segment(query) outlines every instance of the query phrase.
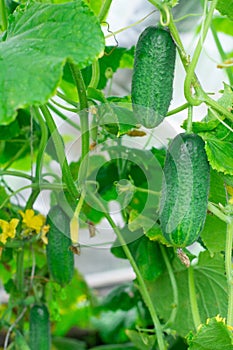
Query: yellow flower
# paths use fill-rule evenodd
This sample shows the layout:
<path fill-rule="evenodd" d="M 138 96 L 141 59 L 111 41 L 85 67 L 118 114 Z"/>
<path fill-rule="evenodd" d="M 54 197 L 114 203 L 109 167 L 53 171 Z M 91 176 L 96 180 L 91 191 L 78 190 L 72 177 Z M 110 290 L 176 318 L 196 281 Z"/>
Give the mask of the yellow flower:
<path fill-rule="evenodd" d="M 19 220 L 14 218 L 9 222 L 0 219 L 0 227 L 2 231 L 0 234 L 0 242 L 4 244 L 6 243 L 8 237 L 10 238 L 14 238 L 16 234 L 16 228 L 19 222 Z"/>
<path fill-rule="evenodd" d="M 27 228 L 31 229 L 31 230 L 36 232 L 37 234 L 41 232 L 43 226 L 44 226 L 46 218 L 41 214 L 35 215 L 34 210 L 28 208 L 24 214 L 22 211 L 19 211 L 19 212 L 23 219 L 23 222 Z"/>

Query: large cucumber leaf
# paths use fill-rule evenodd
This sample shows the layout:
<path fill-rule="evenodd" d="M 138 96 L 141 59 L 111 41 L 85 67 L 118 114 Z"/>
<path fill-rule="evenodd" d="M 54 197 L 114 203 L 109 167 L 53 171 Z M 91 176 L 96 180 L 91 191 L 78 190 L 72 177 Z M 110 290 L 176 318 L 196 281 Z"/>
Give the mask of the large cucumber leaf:
<path fill-rule="evenodd" d="M 197 265 L 193 266 L 194 274 L 195 287 L 199 311 L 202 323 L 204 323 L 208 317 L 213 317 L 219 314 L 223 317 L 225 317 L 227 312 L 227 302 L 228 298 L 227 293 L 227 284 L 224 267 L 224 260 L 222 254 L 216 254 L 211 257 L 208 251 L 200 253 Z M 190 330 L 195 330 L 190 304 L 188 269 L 177 260 L 179 259 L 174 259 L 172 263 L 178 288 L 179 302 L 176 318 L 172 326 L 180 336 L 186 336 Z M 156 309 L 159 315 L 164 321 L 168 320 L 174 307 L 173 293 L 168 274 L 165 269 L 165 272 L 153 282 L 147 282 L 148 288 Z"/>
<path fill-rule="evenodd" d="M 14 120 L 16 116 L 16 109 L 32 105 L 37 105 L 45 103 L 50 97 L 54 95 L 62 77 L 63 67 L 67 59 L 76 64 L 81 69 L 91 64 L 97 57 L 101 55 L 104 49 L 104 37 L 99 24 L 98 20 L 84 2 L 79 0 L 73 2 L 62 4 L 44 4 L 36 3 L 31 5 L 24 11 L 16 12 L 12 18 L 6 36 L 0 43 L 0 125 L 8 124 Z"/>
<path fill-rule="evenodd" d="M 207 320 L 206 324 L 203 324 L 198 330 L 196 335 L 190 334 L 188 338 L 189 347 L 188 350 L 232 350 L 233 346 L 233 338 L 232 333 L 223 320 L 218 316 Z"/>

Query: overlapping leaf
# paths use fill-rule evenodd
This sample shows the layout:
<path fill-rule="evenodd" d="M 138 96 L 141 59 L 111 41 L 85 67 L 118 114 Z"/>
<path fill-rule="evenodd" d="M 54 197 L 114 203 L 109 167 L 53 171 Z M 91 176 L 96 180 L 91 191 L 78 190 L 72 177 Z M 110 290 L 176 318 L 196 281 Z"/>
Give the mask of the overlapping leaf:
<path fill-rule="evenodd" d="M 83 68 L 90 64 L 103 52 L 104 46 L 104 37 L 97 19 L 87 6 L 81 0 L 77 0 L 73 2 L 62 4 L 42 4 L 36 3 L 28 7 L 25 12 L 18 12 L 12 18 L 5 41 L 0 41 L 0 124 L 4 125 L 13 121 L 16 116 L 16 111 L 18 108 L 45 103 L 55 92 L 60 80 L 61 80 L 63 67 L 67 59 L 78 65 L 79 68 Z"/>
<path fill-rule="evenodd" d="M 194 268 L 194 276 L 197 299 L 201 320 L 203 323 L 209 317 L 213 317 L 219 313 L 223 318 L 226 316 L 227 304 L 227 284 L 224 269 L 224 262 L 223 257 L 219 254 L 215 254 L 212 258 L 207 251 L 200 254 L 198 263 Z M 195 329 L 190 304 L 188 276 L 188 271 L 186 267 L 182 266 L 180 262 L 175 259 L 173 265 L 176 280 L 178 288 L 179 298 L 179 304 L 175 321 L 172 327 L 182 336 L 186 336 L 189 331 Z M 148 284 L 151 296 L 160 317 L 167 321 L 174 307 L 173 293 L 168 275 L 165 271 L 155 282 L 149 283 Z"/>

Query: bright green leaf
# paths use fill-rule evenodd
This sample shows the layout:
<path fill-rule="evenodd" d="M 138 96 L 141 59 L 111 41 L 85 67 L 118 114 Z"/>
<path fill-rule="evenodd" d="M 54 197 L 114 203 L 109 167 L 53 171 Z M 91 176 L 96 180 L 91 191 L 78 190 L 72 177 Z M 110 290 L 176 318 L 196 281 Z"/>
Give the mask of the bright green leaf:
<path fill-rule="evenodd" d="M 227 302 L 228 298 L 227 289 L 227 283 L 225 273 L 223 256 L 220 254 L 215 254 L 212 258 L 207 251 L 200 253 L 198 264 L 194 266 L 194 279 L 197 299 L 201 320 L 203 323 L 209 317 L 213 317 L 218 314 L 225 318 L 227 311 Z M 189 331 L 195 329 L 191 310 L 188 283 L 188 270 L 178 259 L 174 259 L 172 263 L 178 288 L 179 302 L 176 318 L 172 328 L 177 331 L 180 336 L 186 336 Z M 160 317 L 166 321 L 168 320 L 174 307 L 173 293 L 167 271 L 165 271 L 155 282 L 147 282 L 150 293 L 156 309 Z"/>
<path fill-rule="evenodd" d="M 210 184 L 209 197 L 209 201 L 215 203 L 220 203 L 223 205 L 225 205 L 227 203 L 226 198 L 225 181 L 225 177 L 222 173 L 218 173 L 218 172 L 212 169 L 210 171 Z"/>
<path fill-rule="evenodd" d="M 134 46 L 128 50 L 123 53 L 122 58 L 121 56 L 120 64 L 119 68 L 122 68 L 133 69 L 134 60 L 134 56 L 135 48 Z"/>
<path fill-rule="evenodd" d="M 97 16 L 99 13 L 103 3 L 103 0 L 85 0 L 85 1 L 89 6 L 95 14 Z"/>
<path fill-rule="evenodd" d="M 225 247 L 226 237 L 226 223 L 225 223 L 214 215 L 207 215 L 205 223 L 203 230 L 201 234 L 201 238 L 203 241 L 205 245 L 211 254 L 218 252 L 224 251 Z"/>
<path fill-rule="evenodd" d="M 217 5 L 217 9 L 222 15 L 226 15 L 229 19 L 233 20 L 233 0 L 219 0 Z"/>
<path fill-rule="evenodd" d="M 214 19 L 213 17 L 212 23 L 215 28 L 218 32 L 221 32 L 232 36 L 233 34 L 233 28 L 232 21 L 230 20 L 226 17 L 215 17 Z"/>
<path fill-rule="evenodd" d="M 206 324 L 204 324 L 199 328 L 197 333 L 193 336 L 194 335 L 189 335 L 188 340 L 189 346 L 188 350 L 233 350 L 233 337 L 232 333 L 227 327 L 223 320 L 218 317 L 214 317 L 207 320 Z"/>
<path fill-rule="evenodd" d="M 76 64 L 82 68 L 92 63 L 103 51 L 104 47 L 104 37 L 97 19 L 85 4 L 80 0 L 77 1 L 58 5 L 50 4 L 42 4 L 36 3 L 28 7 L 25 12 L 17 12 L 11 20 L 5 41 L 0 42 L 0 70 L 2 73 L 0 77 L 0 124 L 8 124 L 14 120 L 16 116 L 16 110 L 23 107 L 45 103 L 50 97 L 54 95 L 62 76 L 63 67 L 67 59 Z"/>
<path fill-rule="evenodd" d="M 126 330 L 126 333 L 134 345 L 135 343 L 136 348 L 140 350 L 151 350 L 155 344 L 156 338 L 155 334 L 153 335 L 144 332 L 140 332 L 133 330 Z"/>
<path fill-rule="evenodd" d="M 130 329 L 135 328 L 135 324 L 137 317 L 137 312 L 136 307 L 128 311 L 117 310 L 115 313 L 110 311 L 106 312 L 102 312 L 98 317 L 91 319 L 94 326 L 99 332 L 101 338 L 105 344 L 109 344 L 124 343 L 128 341 L 128 338 L 125 332 L 125 329 Z"/>
<path fill-rule="evenodd" d="M 224 140 L 218 139 L 208 134 L 205 134 L 203 138 L 204 138 L 205 142 L 205 147 L 208 159 L 212 168 L 218 171 L 218 172 L 222 172 L 225 174 L 233 175 L 233 144 L 232 142 L 228 142 Z"/>

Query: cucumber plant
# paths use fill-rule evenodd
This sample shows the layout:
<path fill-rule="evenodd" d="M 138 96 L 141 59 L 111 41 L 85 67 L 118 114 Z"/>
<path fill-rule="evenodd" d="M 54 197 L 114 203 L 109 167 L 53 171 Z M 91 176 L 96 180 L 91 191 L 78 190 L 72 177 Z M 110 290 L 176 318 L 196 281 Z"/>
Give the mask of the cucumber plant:
<path fill-rule="evenodd" d="M 0 329 L 3 349 L 106 349 L 189 350 L 233 348 L 233 282 L 232 257 L 233 235 L 233 113 L 233 84 L 232 53 L 226 50 L 224 40 L 232 37 L 233 12 L 227 0 L 200 1 L 200 7 L 187 10 L 187 2 L 180 0 L 149 0 L 159 17 L 146 26 L 144 19 L 114 32 L 108 12 L 112 7 L 113 0 L 89 1 L 85 0 L 65 1 L 12 1 L 0 0 L 0 7 L 0 200 L 0 277 L 9 299 L 0 306 Z M 103 238 L 102 219 L 116 235 L 110 251 L 115 257 L 129 260 L 137 279 L 121 285 L 100 297 L 87 283 L 78 270 L 82 261 L 78 254 L 86 255 L 86 245 L 102 245 L 98 240 Z M 218 92 L 211 87 L 206 88 L 209 78 L 196 69 L 205 53 L 203 49 L 211 35 L 219 54 L 217 68 L 213 68 L 213 76 L 219 68 L 225 71 L 224 85 L 219 81 Z M 133 81 L 127 81 L 129 96 L 112 96 L 112 87 L 117 69 L 131 69 Z M 126 48 L 118 46 L 118 32 L 127 37 L 129 28 L 142 22 L 145 28 L 135 41 L 136 47 Z M 183 20 L 197 38 L 191 56 L 182 39 Z M 173 136 L 160 133 L 170 117 L 178 123 L 181 119 L 183 131 Z M 172 82 L 178 77 L 175 64 L 182 64 L 184 69 L 178 85 Z M 110 210 L 113 201 L 117 202 L 120 214 L 117 218 Z M 90 239 L 87 244 L 83 244 L 83 228 L 89 229 Z M 107 40 L 111 36 L 117 44 L 109 46 Z M 180 106 L 176 100 L 178 93 L 184 99 Z M 207 111 L 200 115 L 199 105 Z M 59 123 L 61 119 L 65 130 L 65 136 Z M 170 107 L 172 97 L 175 108 Z M 168 143 L 162 144 L 161 139 L 166 139 Z"/>

